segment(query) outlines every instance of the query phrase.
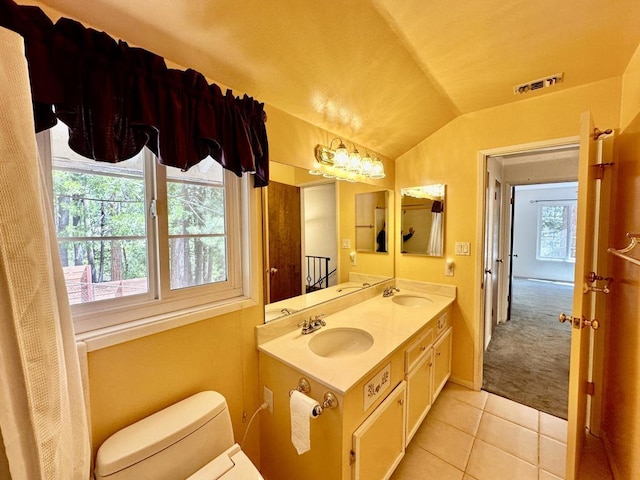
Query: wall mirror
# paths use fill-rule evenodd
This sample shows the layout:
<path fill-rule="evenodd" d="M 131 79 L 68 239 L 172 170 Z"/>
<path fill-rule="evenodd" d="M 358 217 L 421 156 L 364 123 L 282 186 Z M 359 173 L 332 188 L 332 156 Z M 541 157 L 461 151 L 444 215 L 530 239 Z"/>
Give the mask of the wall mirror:
<path fill-rule="evenodd" d="M 373 192 L 359 193 L 355 195 L 355 232 L 356 252 L 383 253 L 388 253 L 386 226 L 388 222 L 387 214 L 388 210 L 388 192 L 385 190 Z"/>
<path fill-rule="evenodd" d="M 445 184 L 434 184 L 423 186 L 401 188 L 401 253 L 431 256 L 443 256 L 445 195 Z"/>
<path fill-rule="evenodd" d="M 270 162 L 270 184 L 263 192 L 265 323 L 343 295 L 351 293 L 394 276 L 393 253 L 382 255 L 376 252 L 376 237 L 383 228 L 386 234 L 386 250 L 393 252 L 393 239 L 388 227 L 394 223 L 391 217 L 393 196 L 378 187 L 364 183 L 340 181 L 311 175 L 304 169 L 274 162 Z M 360 249 L 356 229 L 356 204 L 361 205 L 362 201 L 371 206 L 372 223 L 366 248 Z M 384 212 L 375 220 L 375 208 L 378 204 Z"/>

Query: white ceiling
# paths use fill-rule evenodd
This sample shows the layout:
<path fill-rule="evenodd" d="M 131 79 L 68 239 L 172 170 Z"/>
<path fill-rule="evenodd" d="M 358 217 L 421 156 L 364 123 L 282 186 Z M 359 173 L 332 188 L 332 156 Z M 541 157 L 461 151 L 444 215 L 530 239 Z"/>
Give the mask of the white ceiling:
<path fill-rule="evenodd" d="M 210 79 L 356 142 L 389 157 L 397 157 L 459 115 L 621 75 L 640 42 L 640 1 L 636 0 L 334 0 L 91 0 L 45 0 L 41 2 L 68 16 L 154 52 L 175 63 L 198 70 Z M 521 96 L 512 94 L 515 85 L 560 72 L 565 74 L 564 83 Z"/>

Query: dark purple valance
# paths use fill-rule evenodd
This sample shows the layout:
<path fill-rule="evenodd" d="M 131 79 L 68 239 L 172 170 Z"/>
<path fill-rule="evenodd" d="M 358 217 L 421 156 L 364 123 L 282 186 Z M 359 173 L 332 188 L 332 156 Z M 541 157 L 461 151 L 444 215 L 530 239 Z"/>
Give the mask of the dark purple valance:
<path fill-rule="evenodd" d="M 24 36 L 33 98 L 36 132 L 51 128 L 59 119 L 69 127 L 69 146 L 80 155 L 100 161 L 117 162 L 131 158 L 146 145 L 154 152 L 161 164 L 186 170 L 209 156 L 240 177 L 243 172 L 254 172 L 255 187 L 268 185 L 268 147 L 265 106 L 248 96 L 236 97 L 229 90 L 225 93 L 215 84 L 209 85 L 203 75 L 191 69 L 184 71 L 167 68 L 163 58 L 143 49 L 130 47 L 126 42 L 117 42 L 106 33 L 87 28 L 73 20 L 62 18 L 54 24 L 38 7 L 19 6 L 10 0 L 0 0 L 0 25 Z"/>

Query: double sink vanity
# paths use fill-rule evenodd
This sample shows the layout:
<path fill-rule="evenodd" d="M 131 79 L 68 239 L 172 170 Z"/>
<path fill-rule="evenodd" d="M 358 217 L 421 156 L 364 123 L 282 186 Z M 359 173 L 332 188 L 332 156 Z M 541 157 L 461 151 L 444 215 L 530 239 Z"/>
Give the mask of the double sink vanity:
<path fill-rule="evenodd" d="M 260 392 L 265 387 L 273 392 L 273 413 L 261 415 L 261 469 L 266 479 L 357 479 L 367 480 L 388 478 L 403 457 L 405 449 L 450 375 L 452 328 L 449 321 L 451 306 L 455 299 L 455 287 L 395 279 L 369 286 L 349 295 L 282 318 L 256 328 L 260 362 Z M 291 443 L 290 392 L 296 388 L 323 405 L 328 393 L 331 401 L 318 417 L 310 420 L 311 450 L 299 456 Z"/>

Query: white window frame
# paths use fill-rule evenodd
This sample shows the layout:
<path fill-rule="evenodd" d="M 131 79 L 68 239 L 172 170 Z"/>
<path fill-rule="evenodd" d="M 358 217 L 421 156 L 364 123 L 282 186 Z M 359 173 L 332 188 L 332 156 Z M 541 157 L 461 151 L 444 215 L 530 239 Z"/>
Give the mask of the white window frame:
<path fill-rule="evenodd" d="M 555 201 L 551 202 L 548 201 L 544 202 L 539 202 L 537 206 L 537 219 L 536 242 L 536 260 L 547 262 L 558 262 L 575 263 L 575 258 L 570 258 L 571 238 L 571 234 L 570 227 L 571 223 L 577 220 L 571 217 L 571 209 L 576 205 L 576 201 Z M 564 207 L 569 209 L 569 219 L 567 233 L 567 242 L 565 256 L 562 258 L 548 257 L 544 257 L 541 255 L 542 225 L 542 214 L 544 207 Z"/>
<path fill-rule="evenodd" d="M 120 340 L 107 340 L 106 345 L 113 344 L 211 317 L 257 304 L 256 288 L 251 288 L 256 273 L 252 267 L 257 261 L 251 247 L 252 243 L 250 221 L 253 216 L 255 189 L 250 188 L 248 174 L 240 178 L 228 170 L 224 170 L 226 238 L 227 258 L 227 281 L 170 290 L 169 250 L 166 167 L 158 164 L 155 157 L 149 150 L 145 148 L 145 167 L 148 263 L 148 293 L 72 305 L 71 309 L 77 338 L 84 339 L 115 334 Z M 37 134 L 37 140 L 50 202 L 53 197 L 51 138 L 48 130 Z"/>

